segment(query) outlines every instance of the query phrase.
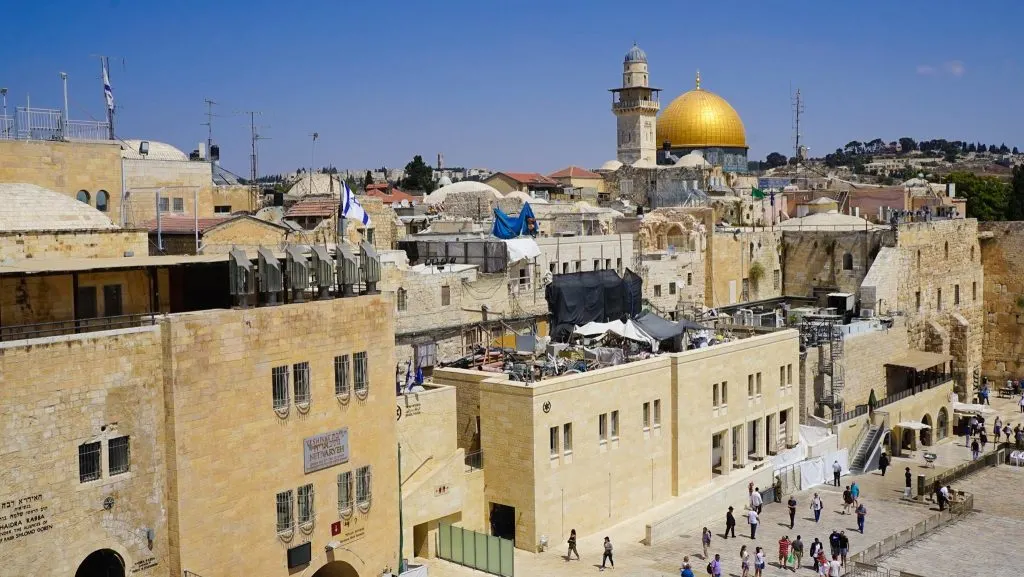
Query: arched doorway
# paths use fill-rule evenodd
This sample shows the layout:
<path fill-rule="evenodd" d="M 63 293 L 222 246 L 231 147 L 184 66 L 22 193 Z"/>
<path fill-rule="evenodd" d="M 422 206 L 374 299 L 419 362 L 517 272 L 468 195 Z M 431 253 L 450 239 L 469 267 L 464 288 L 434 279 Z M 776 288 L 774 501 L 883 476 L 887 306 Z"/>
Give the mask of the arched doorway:
<path fill-rule="evenodd" d="M 922 446 L 930 446 L 932 443 L 932 420 L 929 414 L 925 414 L 920 421 L 929 428 L 922 428 L 920 431 L 920 442 Z"/>
<path fill-rule="evenodd" d="M 949 421 L 947 409 L 944 407 L 939 410 L 937 416 L 935 430 L 935 436 L 936 440 L 941 440 L 947 437 L 949 433 L 948 429 L 949 425 Z"/>
<path fill-rule="evenodd" d="M 358 571 L 349 564 L 343 561 L 333 561 L 328 563 L 315 572 L 312 577 L 359 577 Z"/>
<path fill-rule="evenodd" d="M 118 553 L 110 549 L 100 549 L 87 556 L 83 561 L 76 572 L 75 577 L 125 577 L 125 568 L 124 561 Z"/>
<path fill-rule="evenodd" d="M 915 431 L 911 429 L 901 429 L 901 451 L 914 451 L 916 448 L 916 444 Z"/>

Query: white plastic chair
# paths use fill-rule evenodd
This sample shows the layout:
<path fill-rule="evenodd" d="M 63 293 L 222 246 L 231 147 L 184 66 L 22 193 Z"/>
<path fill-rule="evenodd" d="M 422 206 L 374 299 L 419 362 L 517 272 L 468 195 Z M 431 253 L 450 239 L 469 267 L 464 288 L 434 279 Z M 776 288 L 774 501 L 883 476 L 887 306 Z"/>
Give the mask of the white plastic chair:
<path fill-rule="evenodd" d="M 1012 466 L 1024 466 L 1024 452 L 1018 451 L 1014 451 L 1010 453 L 1009 461 Z"/>

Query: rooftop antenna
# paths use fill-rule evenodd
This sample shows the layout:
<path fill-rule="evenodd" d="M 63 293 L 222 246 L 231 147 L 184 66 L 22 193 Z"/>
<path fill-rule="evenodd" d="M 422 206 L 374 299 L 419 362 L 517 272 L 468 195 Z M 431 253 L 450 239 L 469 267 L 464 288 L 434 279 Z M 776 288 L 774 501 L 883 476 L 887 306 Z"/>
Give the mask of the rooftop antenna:
<path fill-rule="evenodd" d="M 307 194 L 312 195 L 312 187 L 313 177 L 315 162 L 315 144 L 319 136 L 319 132 L 314 132 L 309 135 L 312 137 L 311 154 L 311 163 L 310 168 L 308 189 Z"/>
<path fill-rule="evenodd" d="M 213 112 L 213 107 L 219 103 L 209 98 L 205 98 L 204 101 L 207 107 L 206 117 L 207 115 L 207 122 L 200 124 L 208 127 L 207 157 L 208 159 L 213 144 L 212 139 L 213 118 L 216 116 Z"/>
<path fill-rule="evenodd" d="M 801 91 L 798 87 L 792 100 L 793 116 L 794 144 L 794 155 L 797 160 L 797 168 L 799 169 L 801 158 L 801 146 L 800 117 L 804 110 L 804 104 L 801 93 Z"/>
<path fill-rule="evenodd" d="M 255 116 L 262 116 L 262 111 L 240 111 L 236 113 L 250 115 L 251 149 L 250 162 L 251 160 L 250 173 L 250 186 L 251 204 L 254 205 L 259 193 L 259 185 L 256 180 L 259 176 L 258 169 L 258 150 L 257 145 L 258 141 L 269 138 L 260 135 L 255 124 Z"/>

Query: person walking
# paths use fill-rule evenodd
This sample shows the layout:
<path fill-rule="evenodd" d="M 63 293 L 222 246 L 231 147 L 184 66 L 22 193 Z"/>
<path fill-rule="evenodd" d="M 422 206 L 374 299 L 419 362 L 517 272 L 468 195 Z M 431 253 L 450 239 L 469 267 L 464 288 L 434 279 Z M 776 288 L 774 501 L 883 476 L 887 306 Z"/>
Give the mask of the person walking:
<path fill-rule="evenodd" d="M 973 440 L 971 444 L 971 448 L 972 460 L 978 460 L 980 452 L 979 448 L 979 444 L 977 440 Z"/>
<path fill-rule="evenodd" d="M 813 562 L 813 568 L 816 572 L 819 567 L 819 555 L 823 554 L 824 549 L 823 545 L 816 536 L 809 549 L 809 554 Z"/>
<path fill-rule="evenodd" d="M 1004 425 L 1003 430 L 1003 434 L 1005 435 L 1006 439 L 1006 443 L 1010 443 L 1010 438 L 1011 430 L 1008 423 Z"/>
<path fill-rule="evenodd" d="M 766 557 L 762 548 L 758 546 L 755 551 L 755 577 L 762 577 L 762 573 L 766 565 Z"/>
<path fill-rule="evenodd" d="M 843 493 L 843 507 L 842 514 L 846 515 L 854 501 L 850 487 L 851 486 L 847 486 Z"/>
<path fill-rule="evenodd" d="M 796 510 L 798 502 L 792 494 L 789 498 L 787 503 L 789 511 L 790 526 L 791 531 L 794 527 Z"/>
<path fill-rule="evenodd" d="M 882 452 L 879 458 L 879 467 L 881 472 L 881 476 L 885 477 L 886 470 L 890 463 L 890 459 L 886 452 Z"/>
<path fill-rule="evenodd" d="M 613 553 L 613 546 L 611 542 L 609 537 L 606 536 L 604 539 L 604 550 L 602 558 L 602 562 L 600 566 L 600 570 L 603 571 L 605 568 L 607 563 L 611 565 L 611 568 L 614 568 Z"/>
<path fill-rule="evenodd" d="M 867 511 L 866 507 L 863 503 L 859 503 L 856 509 L 857 521 L 858 528 L 861 534 L 864 534 L 865 519 Z"/>
<path fill-rule="evenodd" d="M 847 557 L 849 550 L 849 539 L 845 533 L 845 530 L 840 532 L 839 538 L 840 550 L 840 557 L 843 568 L 846 566 Z"/>
<path fill-rule="evenodd" d="M 949 505 L 950 501 L 950 491 L 948 486 L 943 486 L 939 488 L 940 506 L 940 511 L 942 511 L 944 507 Z"/>
<path fill-rule="evenodd" d="M 972 416 L 969 423 L 968 441 L 972 440 L 971 439 L 976 433 L 979 423 L 977 416 Z"/>
<path fill-rule="evenodd" d="M 833 472 L 834 486 L 839 487 L 840 485 L 840 479 L 841 475 L 842 467 L 835 459 L 833 466 Z"/>
<path fill-rule="evenodd" d="M 1021 398 L 1018 403 L 1020 408 L 1020 412 L 1024 414 L 1024 394 L 1022 394 Z"/>
<path fill-rule="evenodd" d="M 823 502 L 821 498 L 818 493 L 815 493 L 812 499 L 811 504 L 811 509 L 813 512 L 815 520 L 815 523 L 819 523 L 821 514 L 823 507 Z"/>
<path fill-rule="evenodd" d="M 817 560 L 817 571 L 819 577 L 827 577 L 829 570 L 830 564 L 824 550 L 819 552 L 819 556 Z"/>
<path fill-rule="evenodd" d="M 703 559 L 708 561 L 708 550 L 711 544 L 711 539 L 712 535 L 710 530 L 706 527 L 704 527 L 702 533 L 702 537 Z"/>
<path fill-rule="evenodd" d="M 838 556 L 840 547 L 840 536 L 838 531 L 834 529 L 829 538 L 830 548 L 831 555 L 834 557 Z"/>
<path fill-rule="evenodd" d="M 749 577 L 750 563 L 750 555 L 747 550 L 747 546 L 743 545 L 740 550 L 741 568 L 741 577 Z"/>
<path fill-rule="evenodd" d="M 841 575 L 842 565 L 835 554 L 833 558 L 829 564 L 828 573 L 828 577 L 840 577 Z"/>
<path fill-rule="evenodd" d="M 763 499 L 761 494 L 759 488 L 755 488 L 755 490 L 750 496 L 750 501 L 751 509 L 756 510 L 758 514 L 761 514 L 763 505 Z"/>
<path fill-rule="evenodd" d="M 909 467 L 906 467 L 905 472 L 905 486 L 904 497 L 908 499 L 911 498 L 912 475 Z"/>
<path fill-rule="evenodd" d="M 751 541 L 755 539 L 758 526 L 759 522 L 759 517 L 756 510 L 752 509 L 747 513 L 748 522 L 750 526 L 750 535 Z"/>
<path fill-rule="evenodd" d="M 711 570 L 712 577 L 721 577 L 722 573 L 722 566 L 720 556 L 720 554 L 715 554 L 714 558 L 711 563 Z"/>
<path fill-rule="evenodd" d="M 736 521 L 733 512 L 733 508 L 731 505 L 728 509 L 726 516 L 726 527 L 724 535 L 724 539 L 728 539 L 731 533 L 733 538 L 736 538 L 735 529 Z"/>
<path fill-rule="evenodd" d="M 581 559 L 577 550 L 577 535 L 575 529 L 571 529 L 570 535 L 568 541 L 568 550 L 566 558 L 567 561 L 571 560 L 572 553 L 575 553 L 578 561 Z"/>
<path fill-rule="evenodd" d="M 784 536 L 778 541 L 779 551 L 778 549 L 779 557 L 779 565 L 784 569 L 788 568 L 787 558 L 789 554 L 789 550 L 791 543 L 788 536 Z"/>
<path fill-rule="evenodd" d="M 979 436 L 981 452 L 984 453 L 986 449 L 986 446 L 988 441 L 988 437 L 986 431 L 982 430 Z"/>
<path fill-rule="evenodd" d="M 797 538 L 791 544 L 794 560 L 793 567 L 793 571 L 795 571 L 801 567 L 804 550 L 804 545 L 801 536 L 797 534 Z"/>
<path fill-rule="evenodd" d="M 853 481 L 850 486 L 851 495 L 853 499 L 853 504 L 855 508 L 859 503 L 860 488 L 857 482 Z"/>
<path fill-rule="evenodd" d="M 690 564 L 688 556 L 684 556 L 683 564 L 680 570 L 680 577 L 695 577 Z"/>
<path fill-rule="evenodd" d="M 995 419 L 994 424 L 993 430 L 994 442 L 997 443 L 999 438 L 1002 431 L 1002 423 L 1001 419 L 998 415 Z"/>

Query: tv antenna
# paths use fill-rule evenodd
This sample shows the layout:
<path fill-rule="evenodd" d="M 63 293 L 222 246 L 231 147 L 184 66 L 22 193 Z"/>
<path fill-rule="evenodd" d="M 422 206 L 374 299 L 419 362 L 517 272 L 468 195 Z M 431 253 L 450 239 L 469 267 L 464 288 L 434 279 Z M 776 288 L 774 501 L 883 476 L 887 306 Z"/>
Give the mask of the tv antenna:
<path fill-rule="evenodd" d="M 800 117 L 804 110 L 804 101 L 803 101 L 800 88 L 797 88 L 792 100 L 793 116 L 794 144 L 794 155 L 796 159 L 797 166 L 799 166 L 801 159 L 801 146 Z"/>
<path fill-rule="evenodd" d="M 213 143 L 212 137 L 213 119 L 215 117 L 219 117 L 222 115 L 214 114 L 213 107 L 219 104 L 219 103 L 209 98 L 205 98 L 204 101 L 207 107 L 206 117 L 208 121 L 200 125 L 207 126 L 208 130 L 207 153 L 207 158 L 210 158 L 210 153 Z"/>

